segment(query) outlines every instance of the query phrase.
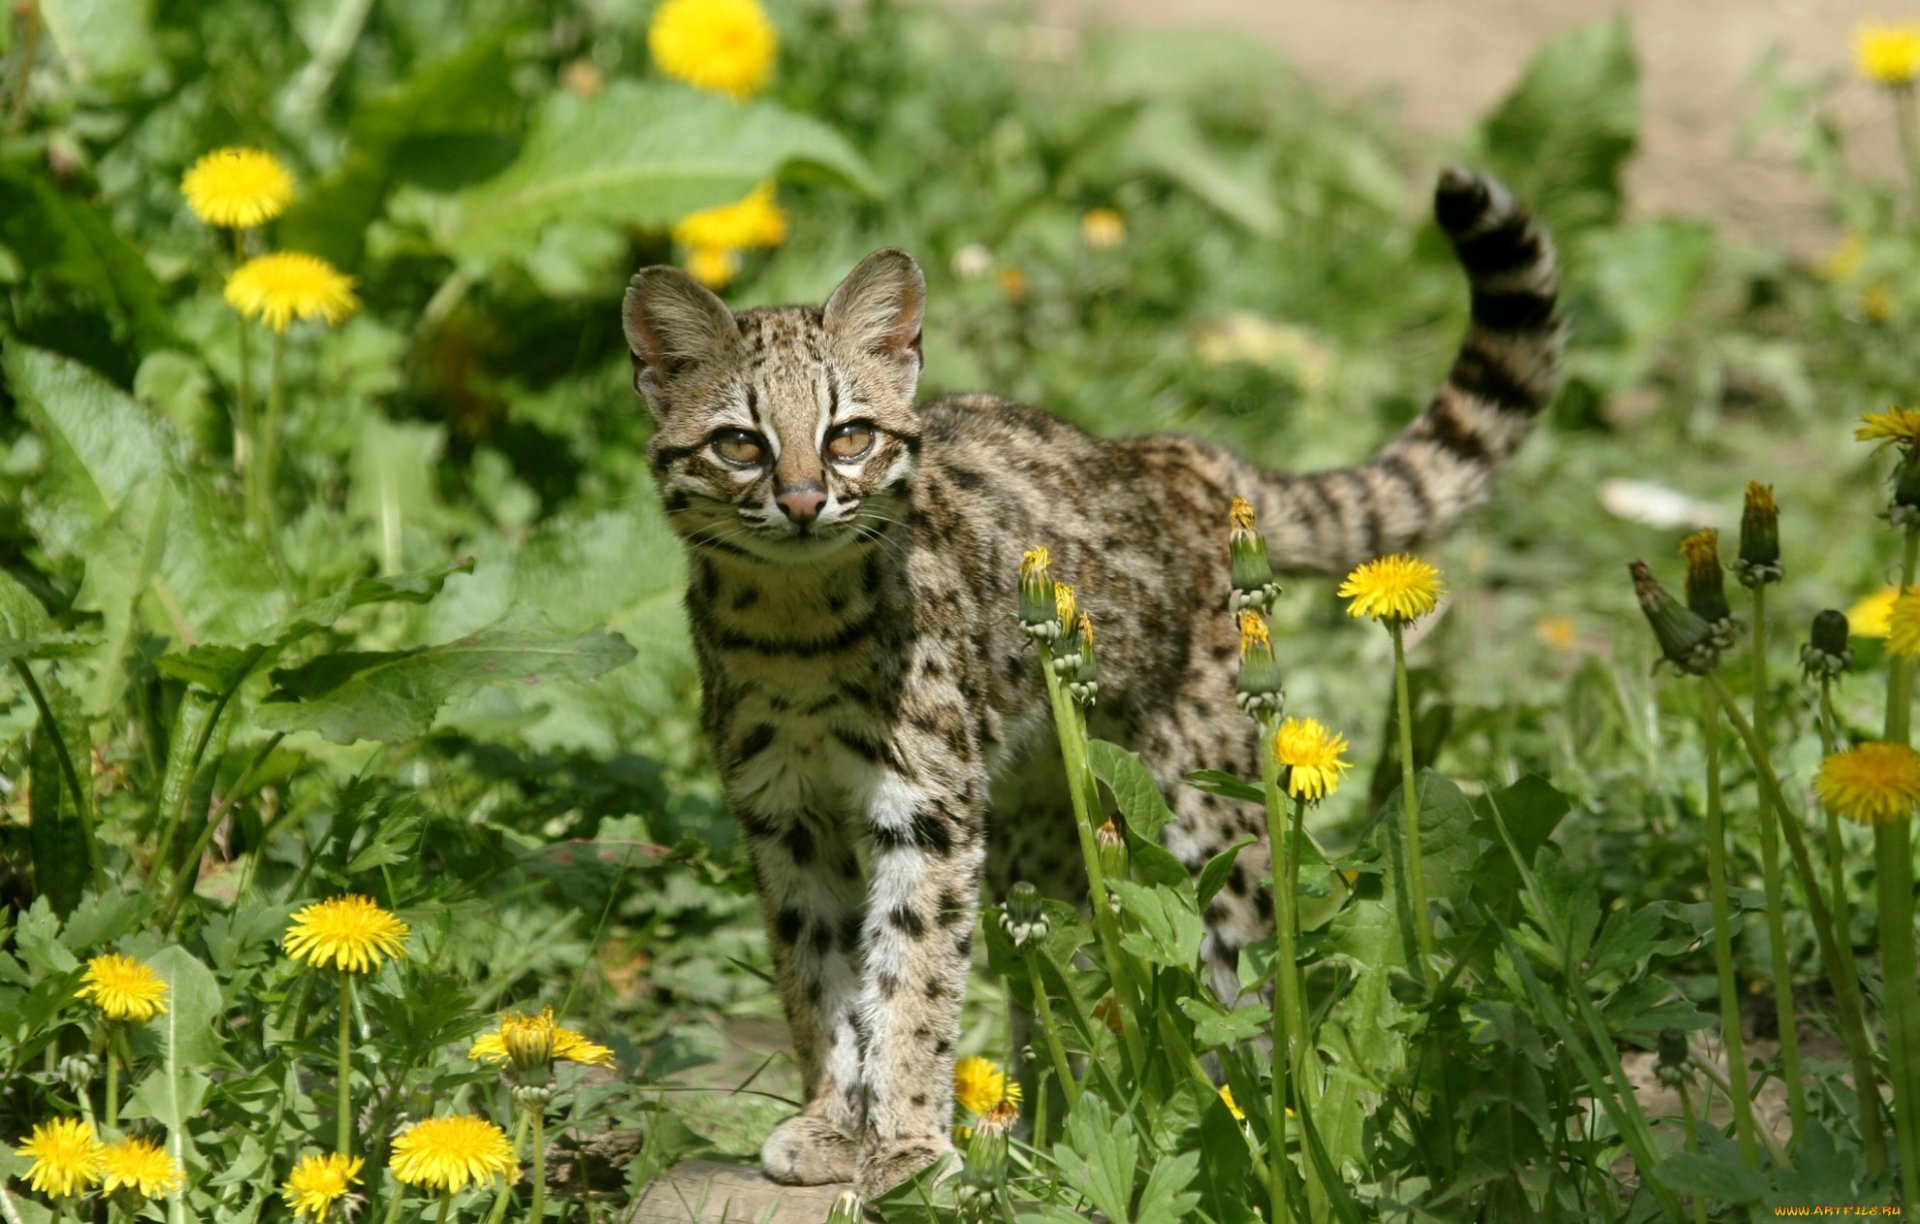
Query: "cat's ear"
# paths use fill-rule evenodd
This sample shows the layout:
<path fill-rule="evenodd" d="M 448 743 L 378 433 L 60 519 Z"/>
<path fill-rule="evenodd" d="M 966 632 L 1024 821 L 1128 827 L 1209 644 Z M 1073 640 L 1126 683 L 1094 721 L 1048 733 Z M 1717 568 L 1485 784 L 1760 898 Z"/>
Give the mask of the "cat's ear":
<path fill-rule="evenodd" d="M 924 277 L 914 260 L 903 250 L 887 247 L 868 256 L 838 286 L 823 309 L 826 329 L 850 344 L 884 356 L 899 364 L 909 381 L 916 379 L 922 364 L 921 334 L 926 292 Z"/>
<path fill-rule="evenodd" d="M 685 366 L 725 355 L 739 340 L 734 316 L 719 298 L 680 269 L 668 266 L 649 266 L 636 274 L 625 292 L 622 311 L 622 326 L 633 358 L 635 389 L 649 398 Z"/>

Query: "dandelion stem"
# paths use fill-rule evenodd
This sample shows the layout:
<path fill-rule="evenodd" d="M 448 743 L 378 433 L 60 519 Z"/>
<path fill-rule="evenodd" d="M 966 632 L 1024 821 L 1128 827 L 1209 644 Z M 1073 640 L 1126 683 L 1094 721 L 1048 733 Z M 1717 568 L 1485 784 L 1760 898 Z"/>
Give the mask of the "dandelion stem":
<path fill-rule="evenodd" d="M 1429 914 L 1421 851 L 1418 798 L 1414 764 L 1409 686 L 1404 647 L 1404 624 L 1396 618 L 1386 621 L 1391 632 L 1394 654 L 1399 749 L 1402 771 L 1402 793 L 1407 859 L 1407 885 L 1424 982 L 1431 993 L 1437 986 L 1436 972 L 1429 959 L 1434 956 L 1434 937 Z"/>
<path fill-rule="evenodd" d="M 104 1119 L 106 1128 L 117 1129 L 119 1108 L 119 1053 L 110 1028 L 108 1028 L 105 1052 L 106 1064 L 105 1107 Z M 107 1025 L 111 1025 L 111 1021 L 102 1021 Z"/>
<path fill-rule="evenodd" d="M 546 1188 L 543 1110 L 537 1105 L 525 1111 L 531 1116 L 532 1142 L 533 1146 L 532 1199 L 528 1218 L 534 1224 L 541 1224 L 544 1218 L 545 1194 Z"/>
<path fill-rule="evenodd" d="M 1909 199 L 1909 212 L 1920 208 L 1920 139 L 1916 139 L 1914 110 L 1915 102 L 1915 90 L 1910 82 L 1902 82 L 1892 87 L 1891 92 L 1897 133 L 1907 174 L 1909 190 L 1916 194 Z"/>
<path fill-rule="evenodd" d="M 499 1224 L 503 1219 L 512 1193 L 512 1181 L 503 1180 L 496 1194 L 496 1198 L 487 1218 L 487 1224 Z M 513 1142 L 513 1147 L 516 1157 L 528 1135 L 530 1124 L 528 1111 L 522 1110 L 519 1117 Z"/>
<path fill-rule="evenodd" d="M 404 1195 L 402 1187 L 396 1183 L 383 1220 L 383 1224 L 396 1224 Z"/>
<path fill-rule="evenodd" d="M 1023 951 L 1035 1001 L 1035 1008 L 1055 1074 L 1067 1099 L 1069 1110 L 1077 1106 L 1082 1087 L 1074 1077 L 1055 1021 L 1050 997 L 1041 970 L 1040 957 L 1030 944 Z M 1036 1139 L 1044 1143 L 1046 1137 L 1043 1128 L 1036 1124 Z M 1037 1110 L 1044 1110 L 1045 1092 L 1038 1093 Z"/>
<path fill-rule="evenodd" d="M 253 499 L 253 462 L 256 440 L 250 389 L 251 346 L 250 342 L 251 324 L 245 317 L 240 319 L 237 337 L 237 373 L 234 391 L 234 428 L 233 461 L 236 472 L 242 474 L 250 507 Z M 245 261 L 243 228 L 235 227 L 232 231 L 234 266 L 237 270 Z"/>
<path fill-rule="evenodd" d="M 1726 1051 L 1731 1096 L 1735 1097 L 1734 1127 L 1742 1164 L 1751 1169 L 1759 1166 L 1752 1119 L 1746 1104 L 1750 1095 L 1732 953 L 1731 924 L 1728 900 L 1724 815 L 1721 790 L 1720 723 L 1716 705 L 1709 700 L 1702 714 L 1707 777 L 1706 781 L 1708 880 L 1714 927 L 1714 958 L 1717 971 L 1723 1045 Z"/>
<path fill-rule="evenodd" d="M 1778 822 L 1765 802 L 1760 805 L 1759 824 L 1763 876 L 1767 902 L 1766 915 L 1782 1071 L 1794 1135 L 1804 1134 L 1806 1118 L 1805 1089 L 1799 1053 L 1791 965 L 1785 930 L 1786 895 L 1781 873 Z M 1765 747 L 1771 743 L 1768 713 L 1767 630 L 1765 599 L 1766 583 L 1752 586 L 1753 606 L 1752 679 L 1752 723 L 1759 742 Z"/>
<path fill-rule="evenodd" d="M 336 1151 L 343 1156 L 352 1156 L 352 1134 L 350 1122 L 350 1046 L 354 988 L 352 972 L 342 969 L 339 1003 L 340 1012 L 337 1049 L 338 1067 L 336 1137 Z"/>
<path fill-rule="evenodd" d="M 1905 820 L 1874 825 L 1878 926 L 1895 1125 L 1904 1200 L 1909 1209 L 1920 1205 L 1920 1121 L 1914 1115 L 1920 1104 L 1920 984 L 1916 983 L 1911 827 Z M 1884 737 L 1889 742 L 1910 746 L 1912 665 L 1902 654 L 1891 652 Z M 1902 595 L 1913 585 L 1920 549 L 1920 528 L 1909 527 L 1904 537 L 1900 589 Z M 1920 165 L 1912 156 L 1910 118 L 1902 129 L 1911 169 Z M 1907 115 L 1913 90 L 1902 90 L 1900 112 Z"/>
<path fill-rule="evenodd" d="M 1835 984 L 1835 1001 L 1840 1014 L 1841 1032 L 1858 1085 L 1866 1085 L 1870 1092 L 1876 1081 L 1858 984 L 1849 984 L 1841 970 L 1831 913 L 1827 905 L 1797 821 L 1792 816 L 1771 761 L 1717 673 L 1709 672 L 1704 678 L 1730 724 L 1734 728 L 1753 761 L 1766 799 L 1774 805 L 1805 895 L 1823 966 Z M 1880 1125 L 1877 1111 L 1862 1111 L 1862 1122 L 1871 1135 Z"/>
<path fill-rule="evenodd" d="M 1698 1123 L 1686 1079 L 1681 1077 L 1677 1086 L 1682 1106 L 1685 1131 L 1684 1140 L 1685 1150 L 1697 1155 L 1699 1151 Z M 1693 1213 L 1696 1224 L 1707 1224 L 1706 1204 L 1704 1195 L 1696 1194 L 1692 1196 Z"/>
<path fill-rule="evenodd" d="M 448 1190 L 442 1194 L 439 1210 L 436 1219 L 436 1224 L 445 1224 L 449 1217 L 452 1199 L 452 1191 Z"/>
<path fill-rule="evenodd" d="M 1277 1224 L 1289 1218 L 1289 1181 L 1286 1168 L 1286 1099 L 1292 1051 L 1293 1022 L 1296 1012 L 1293 937 L 1291 927 L 1292 896 L 1288 892 L 1286 809 L 1273 742 L 1276 729 L 1270 719 L 1261 726 L 1260 749 L 1266 804 L 1275 923 L 1274 987 L 1271 1014 L 1272 1062 L 1268 1150 L 1270 1173 L 1271 1218 Z M 1308 1177 L 1313 1177 L 1311 1161 L 1304 1166 Z"/>
<path fill-rule="evenodd" d="M 1077 712 L 1043 652 L 1040 665 L 1047 687 L 1069 784 L 1069 794 L 1075 812 L 1076 826 L 1087 871 L 1094 919 L 1120 1011 L 1129 1076 L 1137 1079 L 1145 1065 L 1144 1048 L 1137 1023 L 1144 1008 L 1121 949 L 1117 923 L 1109 902 L 1104 872 L 1094 838 L 1095 812 L 1098 808 L 1098 788 L 1089 763 L 1084 730 Z"/>

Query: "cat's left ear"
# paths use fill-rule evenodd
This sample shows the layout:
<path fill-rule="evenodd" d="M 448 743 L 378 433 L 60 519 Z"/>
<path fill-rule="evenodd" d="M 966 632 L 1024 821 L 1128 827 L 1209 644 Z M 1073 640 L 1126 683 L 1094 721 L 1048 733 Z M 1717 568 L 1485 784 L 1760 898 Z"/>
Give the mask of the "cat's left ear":
<path fill-rule="evenodd" d="M 887 248 L 867 256 L 838 286 L 824 308 L 824 323 L 829 332 L 862 349 L 885 357 L 900 366 L 909 387 L 916 381 L 922 365 L 921 336 L 926 293 L 924 277 L 914 260 L 903 250 Z"/>

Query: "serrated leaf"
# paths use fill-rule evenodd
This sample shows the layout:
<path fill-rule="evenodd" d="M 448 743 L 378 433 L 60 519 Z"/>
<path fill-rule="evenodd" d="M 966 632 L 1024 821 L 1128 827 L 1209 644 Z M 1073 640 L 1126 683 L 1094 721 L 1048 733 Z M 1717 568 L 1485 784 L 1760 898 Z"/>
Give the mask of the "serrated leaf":
<path fill-rule="evenodd" d="M 1653 1176 L 1676 1193 L 1700 1196 L 1713 1203 L 1740 1204 L 1758 1202 L 1767 1192 L 1767 1180 L 1761 1173 L 1741 1166 L 1737 1161 L 1681 1151 L 1669 1155 L 1654 1168 Z"/>
<path fill-rule="evenodd" d="M 288 647 L 312 633 L 332 627 L 349 609 L 376 603 L 403 603 L 424 604 L 435 598 L 451 575 L 472 572 L 473 559 L 464 558 L 428 571 L 377 578 L 362 578 L 332 595 L 303 606 L 261 640 L 244 646 L 202 645 L 160 658 L 155 665 L 160 672 L 198 685 L 214 693 L 224 692 L 262 665 L 274 659 Z"/>
<path fill-rule="evenodd" d="M 268 729 L 288 732 L 310 730 L 343 744 L 365 739 L 393 742 L 423 735 L 431 728 L 435 714 L 449 698 L 491 685 L 508 684 L 526 688 L 560 681 L 587 682 L 633 658 L 635 651 L 620 636 L 596 630 L 564 638 L 538 613 L 518 608 L 486 630 L 436 646 L 398 652 L 342 652 L 319 657 L 299 667 L 273 672 L 276 691 L 256 710 L 256 722 Z"/>
<path fill-rule="evenodd" d="M 1091 766 L 1097 778 L 1107 786 L 1126 821 L 1128 830 L 1146 840 L 1158 844 L 1162 829 L 1174 818 L 1157 783 L 1139 755 L 1102 740 L 1094 739 L 1089 744 Z"/>
<path fill-rule="evenodd" d="M 1115 1117 L 1104 1112 L 1104 1104 L 1089 1094 L 1069 1118 L 1065 1143 L 1055 1148 L 1054 1156 L 1067 1183 L 1081 1191 L 1109 1220 L 1120 1221 L 1130 1219 L 1133 1179 L 1138 1162 L 1139 1144 L 1130 1116 Z"/>
<path fill-rule="evenodd" d="M 740 199 L 760 182 L 790 170 L 875 194 L 877 187 L 863 159 L 836 132 L 815 120 L 764 101 L 739 105 L 723 97 L 662 82 L 619 81 L 590 98 L 556 91 L 541 104 L 519 157 L 500 174 L 459 194 L 440 218 L 436 239 L 457 258 L 487 265 L 533 250 L 546 226 L 563 220 L 596 222 L 603 225 L 662 228 L 693 211 Z"/>
<path fill-rule="evenodd" d="M 85 652 L 97 640 L 60 629 L 31 592 L 5 571 L 0 571 L 0 665 L 14 660 L 66 657 Z"/>
<path fill-rule="evenodd" d="M 1132 918 L 1138 929 L 1127 931 L 1121 938 L 1121 947 L 1153 963 L 1175 968 L 1191 969 L 1196 962 L 1203 931 L 1201 917 L 1188 900 L 1167 887 L 1147 887 L 1127 881 L 1109 881 L 1109 887 L 1120 900 L 1124 911 Z"/>
<path fill-rule="evenodd" d="M 1132 1218 L 1135 1224 L 1178 1224 L 1188 1219 L 1191 1208 L 1199 1202 L 1201 1195 L 1186 1189 L 1191 1183 L 1199 1166 L 1199 1153 L 1187 1151 L 1157 1159 L 1141 1192 L 1138 1206 Z"/>
<path fill-rule="evenodd" d="M 1230 1011 L 1221 1007 L 1209 997 L 1194 995 L 1179 998 L 1178 1006 L 1195 1023 L 1194 1040 L 1203 1047 L 1209 1049 L 1234 1045 L 1259 1035 L 1266 1027 L 1270 1016 L 1265 1008 L 1257 1006 L 1238 1007 Z"/>

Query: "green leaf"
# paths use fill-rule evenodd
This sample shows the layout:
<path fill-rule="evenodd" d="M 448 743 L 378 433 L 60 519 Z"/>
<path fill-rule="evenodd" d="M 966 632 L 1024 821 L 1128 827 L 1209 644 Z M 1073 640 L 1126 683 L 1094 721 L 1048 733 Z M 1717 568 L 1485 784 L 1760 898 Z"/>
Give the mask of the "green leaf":
<path fill-rule="evenodd" d="M 1653 1176 L 1671 1190 L 1681 1194 L 1699 1196 L 1715 1204 L 1736 1204 L 1757 1203 L 1767 1192 L 1767 1180 L 1760 1172 L 1742 1167 L 1736 1160 L 1717 1159 L 1701 1154 L 1679 1151 L 1669 1155 L 1654 1168 Z"/>
<path fill-rule="evenodd" d="M 54 188 L 43 166 L 0 165 L 0 247 L 32 255 L 32 281 L 39 290 L 29 298 L 15 297 L 19 314 L 9 317 L 9 349 L 18 341 L 51 347 L 111 370 L 123 385 L 131 383 L 140 355 L 167 346 L 174 332 L 162 289 L 137 248 L 122 238 L 95 206 Z"/>
<path fill-rule="evenodd" d="M 740 199 L 760 182 L 784 172 L 843 184 L 873 195 L 878 189 L 863 159 L 835 132 L 813 119 L 766 102 L 744 103 L 662 82 L 618 81 L 590 99 L 560 90 L 544 100 L 520 155 L 504 172 L 457 195 L 439 219 L 437 241 L 458 259 L 487 265 L 519 257 L 536 246 L 545 227 L 559 221 L 590 221 L 605 225 L 661 228 L 691 212 Z"/>
<path fill-rule="evenodd" d="M 368 225 L 380 217 L 391 190 L 405 180 L 445 190 L 462 186 L 504 165 L 514 155 L 518 112 L 514 91 L 499 88 L 510 72 L 504 31 L 489 31 L 443 59 L 413 69 L 401 83 L 354 106 L 344 155 L 336 166 L 301 197 L 278 225 L 280 241 L 289 248 L 316 253 L 351 271 L 362 261 Z"/>
<path fill-rule="evenodd" d="M 1265 1030 L 1270 1017 L 1266 1009 L 1259 1006 L 1246 1006 L 1227 1011 L 1209 997 L 1197 994 L 1178 998 L 1178 1006 L 1195 1023 L 1194 1040 L 1207 1049 L 1230 1046 L 1253 1038 Z"/>
<path fill-rule="evenodd" d="M 139 599 L 156 576 L 168 543 L 174 485 L 162 477 L 140 482 L 88 539 L 85 576 L 74 606 L 101 614 L 105 629 L 105 649 L 100 652 L 92 679 L 83 692 L 87 709 L 105 714 L 118 700 L 128 680 L 122 663 L 135 643 Z"/>
<path fill-rule="evenodd" d="M 1139 1142 L 1130 1117 L 1123 1115 L 1116 1117 L 1105 1112 L 1105 1103 L 1088 1094 L 1069 1118 L 1065 1143 L 1055 1148 L 1054 1155 L 1066 1183 L 1080 1190 L 1110 1221 L 1130 1220 L 1133 1181 L 1139 1154 Z"/>
<path fill-rule="evenodd" d="M 1621 171 L 1635 147 L 1640 119 L 1639 73 L 1626 21 L 1613 17 L 1587 25 L 1548 43 L 1531 62 L 1520 85 L 1483 123 L 1478 136 L 1482 151 L 1478 159 L 1545 215 L 1564 239 L 1576 230 L 1604 224 L 1618 217 L 1623 198 Z"/>
<path fill-rule="evenodd" d="M 1109 887 L 1139 928 L 1125 933 L 1120 941 L 1123 948 L 1155 964 L 1190 970 L 1196 963 L 1203 931 L 1202 919 L 1189 900 L 1168 887 L 1147 887 L 1127 881 L 1109 881 Z"/>
<path fill-rule="evenodd" d="M 1132 1218 L 1136 1224 L 1178 1224 L 1187 1220 L 1189 1211 L 1200 1201 L 1200 1193 L 1188 1191 L 1199 1165 L 1199 1154 L 1190 1150 L 1156 1160 L 1141 1195 L 1136 1212 Z"/>
<path fill-rule="evenodd" d="M 202 645 L 160 658 L 155 665 L 161 672 L 198 685 L 214 693 L 222 693 L 240 683 L 243 678 L 302 638 L 333 626 L 350 609 L 377 603 L 428 603 L 439 593 L 451 575 L 472 572 L 473 559 L 464 558 L 426 571 L 380 578 L 361 578 L 334 594 L 301 607 L 262 640 L 243 646 Z"/>
<path fill-rule="evenodd" d="M 36 890 L 62 918 L 72 913 L 80 901 L 89 872 L 84 832 L 60 764 L 59 753 L 52 738 L 40 727 L 32 738 L 29 756 L 30 781 L 28 841 Z"/>
<path fill-rule="evenodd" d="M 33 594 L 9 574 L 0 569 L 0 664 L 16 660 L 67 657 L 86 651 L 97 640 L 60 629 Z"/>
<path fill-rule="evenodd" d="M 150 1117 L 167 1129 L 166 1149 L 184 1165 L 192 1145 L 188 1132 L 190 1123 L 198 1118 L 212 1087 L 209 1072 L 224 1061 L 218 1021 L 223 1011 L 219 986 L 211 970 L 178 945 L 166 947 L 147 961 L 168 986 L 167 1010 L 147 1022 L 146 1030 L 156 1038 L 161 1052 L 161 1064 L 136 1087 L 123 1113 L 124 1118 Z"/>
<path fill-rule="evenodd" d="M 1283 221 L 1267 167 L 1256 155 L 1231 156 L 1214 147 L 1185 106 L 1154 102 L 1142 108 L 1116 148 L 1123 169 L 1157 176 L 1185 189 L 1261 239 L 1279 236 Z"/>
<path fill-rule="evenodd" d="M 1247 834 L 1210 859 L 1199 874 L 1196 884 L 1197 903 L 1202 912 L 1226 883 L 1229 878 L 1240 851 L 1249 846 L 1256 844 L 1257 838 Z"/>
<path fill-rule="evenodd" d="M 40 0 L 39 10 L 51 40 L 59 50 L 75 80 L 85 83 L 110 83 L 131 80 L 157 64 L 159 53 L 151 25 L 152 0 Z"/>
<path fill-rule="evenodd" d="M 423 735 L 431 728 L 436 711 L 451 697 L 495 684 L 527 688 L 556 681 L 587 682 L 633 658 L 634 650 L 620 636 L 597 630 L 562 638 L 540 614 L 518 608 L 487 629 L 457 640 L 416 650 L 392 652 L 345 652 L 323 655 L 299 667 L 272 673 L 277 689 L 256 711 L 256 721 L 266 729 L 290 732 L 310 729 L 342 745 L 364 739 L 394 742 Z"/>
<path fill-rule="evenodd" d="M 1184 779 L 1186 783 L 1204 792 L 1264 805 L 1266 796 L 1263 790 L 1223 771 L 1207 769 L 1191 772 Z"/>
<path fill-rule="evenodd" d="M 1128 830 L 1143 839 L 1158 844 L 1162 830 L 1173 817 L 1158 784 L 1137 753 L 1130 752 L 1106 741 L 1095 739 L 1090 741 L 1090 762 L 1096 777 L 1108 787 L 1125 819 Z"/>

